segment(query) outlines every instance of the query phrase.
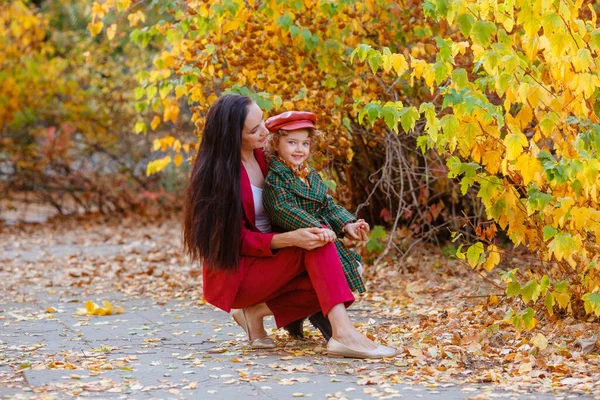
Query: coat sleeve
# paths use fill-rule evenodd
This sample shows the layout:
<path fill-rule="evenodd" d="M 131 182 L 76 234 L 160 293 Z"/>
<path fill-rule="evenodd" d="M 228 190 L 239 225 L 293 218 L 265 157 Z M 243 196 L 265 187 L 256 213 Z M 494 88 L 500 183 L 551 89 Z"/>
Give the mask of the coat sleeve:
<path fill-rule="evenodd" d="M 296 197 L 278 180 L 268 180 L 265 182 L 264 193 L 264 206 L 273 223 L 288 231 L 292 231 L 300 228 L 317 227 L 322 227 L 323 224 L 316 218 L 300 207 Z"/>
<path fill-rule="evenodd" d="M 356 222 L 357 220 L 355 216 L 343 207 L 334 203 L 334 199 L 329 195 L 327 195 L 326 205 L 323 214 L 324 217 L 329 223 L 336 234 L 341 235 L 343 231 L 344 226 L 349 223 Z"/>
<path fill-rule="evenodd" d="M 240 243 L 240 256 L 257 257 L 266 257 L 273 256 L 274 254 L 271 249 L 271 242 L 275 233 L 266 233 L 256 232 L 249 229 L 248 230 L 246 218 L 242 218 L 240 236 L 241 234 Z"/>

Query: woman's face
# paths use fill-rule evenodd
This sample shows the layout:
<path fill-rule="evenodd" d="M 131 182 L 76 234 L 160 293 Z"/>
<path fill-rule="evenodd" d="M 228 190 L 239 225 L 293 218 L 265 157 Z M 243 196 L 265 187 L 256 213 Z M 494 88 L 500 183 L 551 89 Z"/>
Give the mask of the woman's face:
<path fill-rule="evenodd" d="M 263 113 L 256 103 L 253 102 L 248 105 L 248 113 L 246 117 L 244 128 L 242 130 L 242 151 L 251 151 L 255 149 L 264 147 L 266 143 L 266 136 L 268 132 L 265 126 L 263 118 Z"/>
<path fill-rule="evenodd" d="M 286 135 L 279 138 L 277 149 L 278 155 L 284 160 L 293 166 L 297 169 L 304 161 L 306 161 L 309 155 L 311 142 L 309 136 L 309 131 L 305 129 L 300 129 L 291 131 Z"/>

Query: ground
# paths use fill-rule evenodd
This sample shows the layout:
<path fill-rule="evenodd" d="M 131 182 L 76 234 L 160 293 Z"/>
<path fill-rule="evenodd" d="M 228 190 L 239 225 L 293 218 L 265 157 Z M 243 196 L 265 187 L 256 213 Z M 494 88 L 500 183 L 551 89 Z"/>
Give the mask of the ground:
<path fill-rule="evenodd" d="M 76 397 L 121 398 L 226 399 L 250 396 L 261 398 L 284 398 L 299 397 L 365 399 L 372 398 L 600 398 L 600 364 L 596 344 L 598 323 L 573 320 L 567 316 L 561 320 L 549 321 L 541 314 L 537 328 L 530 332 L 518 332 L 502 320 L 507 308 L 519 305 L 513 300 L 504 298 L 493 275 L 486 279 L 455 261 L 445 259 L 437 249 L 424 247 L 417 250 L 400 264 L 392 258 L 378 267 L 366 267 L 368 292 L 349 309 L 359 329 L 376 340 L 399 349 L 398 357 L 379 361 L 328 359 L 322 336 L 305 324 L 307 338 L 303 341 L 292 340 L 269 319 L 267 325 L 279 344 L 275 351 L 254 351 L 249 348 L 242 331 L 226 313 L 204 303 L 201 296 L 201 270 L 182 254 L 178 217 L 151 220 L 134 216 L 125 218 L 70 218 L 39 224 L 3 226 L 0 233 L 0 398 L 67 398 Z"/>

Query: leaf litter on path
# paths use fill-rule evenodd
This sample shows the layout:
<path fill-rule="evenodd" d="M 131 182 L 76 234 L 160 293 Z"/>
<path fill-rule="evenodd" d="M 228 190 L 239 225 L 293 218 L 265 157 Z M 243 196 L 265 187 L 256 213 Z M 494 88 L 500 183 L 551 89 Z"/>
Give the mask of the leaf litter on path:
<path fill-rule="evenodd" d="M 67 330 L 94 326 L 105 329 L 124 323 L 100 318 L 116 318 L 118 300 L 98 305 L 89 299 L 105 300 L 105 293 L 121 293 L 124 299 L 150 299 L 177 328 L 171 334 L 173 339 L 201 331 L 211 332 L 213 347 L 205 352 L 188 351 L 174 357 L 194 368 L 206 368 L 206 360 L 220 360 L 244 367 L 235 376 L 225 380 L 231 384 L 268 381 L 271 386 L 301 384 L 298 374 L 328 374 L 331 381 L 350 378 L 372 396 L 394 395 L 384 387 L 393 384 L 424 385 L 431 389 L 460 384 L 477 385 L 491 384 L 495 387 L 517 392 L 535 391 L 553 393 L 559 390 L 599 397 L 598 322 L 578 322 L 568 318 L 556 321 L 541 320 L 532 332 L 516 332 L 512 326 L 500 322 L 511 303 L 502 297 L 492 296 L 498 291 L 463 267 L 442 258 L 435 249 L 423 248 L 405 262 L 404 269 L 412 272 L 400 274 L 393 258 L 387 260 L 388 266 L 377 270 L 366 268 L 368 292 L 348 310 L 358 329 L 372 339 L 399 348 L 399 354 L 391 360 L 333 360 L 328 358 L 320 334 L 306 329 L 306 341 L 293 341 L 281 329 L 273 333 L 280 347 L 274 352 L 257 352 L 250 349 L 242 332 L 224 340 L 222 328 L 237 328 L 232 322 L 198 321 L 193 329 L 177 327 L 177 323 L 186 322 L 187 311 L 203 306 L 200 269 L 182 254 L 177 221 L 167 219 L 151 222 L 126 217 L 123 221 L 107 220 L 65 220 L 37 226 L 4 227 L 0 229 L 0 251 L 11 256 L 2 258 L 0 304 L 11 304 L 13 308 L 0 313 L 0 325 L 13 330 L 38 321 L 47 321 L 72 311 L 72 326 L 65 326 L 65 333 L 75 344 L 86 339 Z M 71 351 L 47 352 L 41 339 L 41 343 L 12 347 L 0 341 L 0 365 L 9 365 L 10 372 L 0 369 L 0 380 L 5 387 L 27 388 L 22 371 L 61 369 L 87 372 L 83 376 L 101 376 L 106 371 L 135 369 L 139 359 L 118 355 L 118 347 L 80 353 Z M 142 385 L 133 380 L 125 382 L 106 378 L 89 382 L 66 374 L 67 379 L 44 389 L 78 395 L 88 392 L 152 391 L 160 389 L 189 392 L 200 386 L 193 381 L 177 382 L 168 379 L 154 386 Z M 153 336 L 152 331 L 135 330 L 129 332 L 141 336 L 145 346 L 138 351 L 164 348 L 171 339 Z M 84 304 L 85 315 L 77 315 L 75 307 Z M 285 374 L 278 383 L 272 374 Z M 297 395 L 311 395 L 298 390 Z"/>

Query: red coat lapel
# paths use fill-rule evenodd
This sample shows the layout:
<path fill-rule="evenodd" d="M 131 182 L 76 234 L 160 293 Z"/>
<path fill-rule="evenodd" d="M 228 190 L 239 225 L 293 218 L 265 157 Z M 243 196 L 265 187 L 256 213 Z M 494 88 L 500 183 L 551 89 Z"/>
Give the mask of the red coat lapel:
<path fill-rule="evenodd" d="M 243 210 L 247 220 L 252 224 L 254 230 L 259 231 L 255 226 L 255 210 L 252 190 L 250 181 L 247 172 L 242 163 L 240 176 L 241 182 L 241 197 Z M 254 152 L 255 157 L 260 167 L 264 177 L 266 176 L 268 169 L 267 163 L 262 149 L 256 149 Z"/>

